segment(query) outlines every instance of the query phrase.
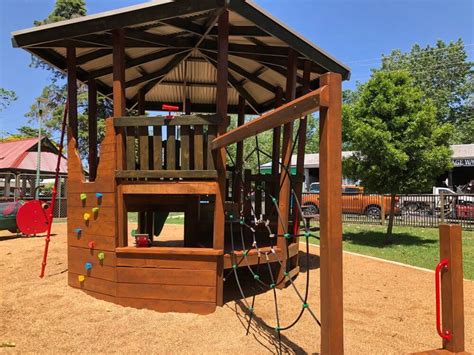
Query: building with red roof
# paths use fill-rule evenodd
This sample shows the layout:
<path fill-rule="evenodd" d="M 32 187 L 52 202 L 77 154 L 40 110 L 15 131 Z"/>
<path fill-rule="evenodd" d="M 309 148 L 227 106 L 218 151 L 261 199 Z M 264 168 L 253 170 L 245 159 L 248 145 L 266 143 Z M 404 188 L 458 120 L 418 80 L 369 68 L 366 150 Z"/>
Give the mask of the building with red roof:
<path fill-rule="evenodd" d="M 0 173 L 11 173 L 15 174 L 24 173 L 36 173 L 37 165 L 37 160 L 38 138 L 30 138 L 12 141 L 0 142 Z M 53 174 L 55 173 L 59 150 L 46 136 L 41 139 L 40 173 L 43 174 Z M 67 175 L 67 159 L 62 157 L 60 167 L 60 175 Z"/>

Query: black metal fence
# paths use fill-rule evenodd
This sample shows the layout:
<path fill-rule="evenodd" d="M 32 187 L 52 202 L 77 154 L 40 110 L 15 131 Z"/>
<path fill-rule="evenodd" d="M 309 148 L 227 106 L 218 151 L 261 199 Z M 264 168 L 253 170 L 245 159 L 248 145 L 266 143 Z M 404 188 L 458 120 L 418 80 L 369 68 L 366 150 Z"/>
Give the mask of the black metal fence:
<path fill-rule="evenodd" d="M 38 199 L 45 202 L 49 202 L 51 199 L 55 176 L 42 174 L 37 184 L 35 174 L 22 174 L 0 173 L 0 201 L 16 201 L 20 200 L 27 201 L 35 199 L 36 195 L 36 191 L 38 191 Z M 57 197 L 53 213 L 53 217 L 58 218 L 62 218 L 67 217 L 67 177 L 61 176 L 59 182 L 57 189 Z"/>
<path fill-rule="evenodd" d="M 396 195 L 394 211 L 395 213 L 394 226 L 432 227 L 436 228 L 442 223 L 461 224 L 464 230 L 474 230 L 474 194 L 442 194 L 438 195 L 428 194 L 412 194 L 408 195 Z M 343 194 L 342 200 L 343 218 L 343 223 L 386 225 L 388 220 L 391 209 L 391 199 L 389 195 L 362 194 Z M 319 220 L 319 193 L 303 193 L 302 204 L 305 213 Z"/>

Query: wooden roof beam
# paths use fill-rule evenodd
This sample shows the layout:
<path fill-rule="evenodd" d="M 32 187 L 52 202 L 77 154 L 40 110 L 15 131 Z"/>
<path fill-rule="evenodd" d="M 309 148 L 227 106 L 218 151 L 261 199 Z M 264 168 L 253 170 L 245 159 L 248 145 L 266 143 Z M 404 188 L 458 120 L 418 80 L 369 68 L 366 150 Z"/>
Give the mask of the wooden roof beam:
<path fill-rule="evenodd" d="M 279 126 L 286 124 L 318 110 L 320 106 L 327 107 L 329 100 L 327 86 L 311 92 L 301 97 L 291 101 L 282 106 L 240 126 L 218 137 L 212 141 L 211 146 L 212 151 L 238 142 Z"/>
<path fill-rule="evenodd" d="M 99 49 L 86 54 L 81 55 L 76 58 L 76 65 L 80 66 L 89 62 L 103 57 L 112 54 L 112 49 L 106 48 L 108 49 Z"/>
<path fill-rule="evenodd" d="M 125 31 L 125 37 L 138 41 L 143 42 L 149 45 L 160 46 L 165 46 L 177 48 L 190 48 L 194 47 L 195 43 L 195 39 L 191 38 L 174 37 L 165 35 L 159 35 L 144 31 L 138 30 L 131 28 L 127 28 Z"/>
<path fill-rule="evenodd" d="M 275 92 L 276 88 L 275 86 L 260 78 L 256 75 L 248 71 L 236 64 L 229 60 L 228 63 L 228 68 L 247 79 L 255 83 L 268 91 L 272 93 Z M 211 52 L 206 52 L 204 55 L 216 62 L 217 58 L 215 53 Z"/>
<path fill-rule="evenodd" d="M 249 92 L 245 89 L 233 75 L 229 72 L 228 75 L 228 81 L 233 88 L 247 101 L 248 105 L 252 107 L 257 114 L 259 113 L 258 108 L 259 106 L 255 99 L 251 96 Z M 216 61 L 212 58 L 206 55 L 205 59 L 208 59 L 208 62 L 212 65 L 217 69 L 217 61 Z M 228 62 L 230 68 L 230 61 L 229 63 Z"/>
<path fill-rule="evenodd" d="M 221 0 L 183 0 L 179 1 L 172 1 L 165 3 L 157 3 L 151 2 L 145 6 L 138 7 L 135 9 L 128 8 L 110 11 L 99 15 L 88 16 L 83 19 L 75 19 L 59 24 L 51 24 L 13 33 L 13 45 L 16 47 L 23 47 L 49 41 L 55 41 L 80 36 L 86 33 L 98 33 L 115 29 L 134 26 L 149 22 L 171 19 L 179 16 L 195 14 L 215 9 L 223 5 Z"/>
<path fill-rule="evenodd" d="M 175 55 L 183 52 L 188 50 L 168 48 L 170 49 L 165 49 L 161 51 L 148 54 L 135 58 L 130 58 L 126 61 L 125 68 L 128 69 L 151 62 L 152 61 L 167 57 L 168 56 Z M 113 66 L 109 66 L 92 71 L 88 74 L 90 78 L 96 78 L 112 74 L 113 72 Z"/>

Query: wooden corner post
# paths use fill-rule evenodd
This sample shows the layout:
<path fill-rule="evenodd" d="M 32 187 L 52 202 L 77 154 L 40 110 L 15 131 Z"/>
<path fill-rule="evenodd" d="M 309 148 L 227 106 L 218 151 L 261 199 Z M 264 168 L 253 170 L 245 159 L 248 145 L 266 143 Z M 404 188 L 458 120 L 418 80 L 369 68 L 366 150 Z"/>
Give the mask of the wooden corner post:
<path fill-rule="evenodd" d="M 344 350 L 343 339 L 343 273 L 342 236 L 342 168 L 341 156 L 342 144 L 342 130 L 341 109 L 342 103 L 341 74 L 327 73 L 320 77 L 320 86 L 327 85 L 329 93 L 329 103 L 327 107 L 321 107 L 320 112 L 320 168 L 319 172 L 320 184 L 320 277 L 321 290 L 320 292 L 321 306 L 321 354 L 343 354 Z"/>
<path fill-rule="evenodd" d="M 88 144 L 89 152 L 88 156 L 89 166 L 89 180 L 94 181 L 96 177 L 97 169 L 97 88 L 96 81 L 92 79 L 88 81 Z"/>
<path fill-rule="evenodd" d="M 442 323 L 443 331 L 449 331 L 452 337 L 449 341 L 444 339 L 442 348 L 454 353 L 459 353 L 464 351 L 464 344 L 465 340 L 464 329 L 464 309 L 463 286 L 462 249 L 462 229 L 460 225 L 453 225 L 443 224 L 439 226 L 440 246 L 440 260 L 447 260 L 448 266 L 446 270 L 441 273 L 441 294 L 442 316 Z"/>
<path fill-rule="evenodd" d="M 117 29 L 113 31 L 113 111 L 114 117 L 122 117 L 126 115 L 125 79 L 125 61 L 124 38 L 124 29 Z M 127 243 L 127 213 L 126 213 L 122 194 L 118 193 L 117 196 L 117 233 L 118 231 L 117 242 L 117 246 L 125 246 Z M 119 127 L 116 132 L 116 170 L 124 170 L 125 155 L 124 148 L 124 138 L 123 129 Z"/>
<path fill-rule="evenodd" d="M 228 121 L 227 117 L 228 109 L 228 57 L 229 35 L 229 11 L 224 8 L 218 19 L 218 33 L 217 74 L 216 97 L 216 112 L 221 121 L 218 127 L 218 136 L 223 134 L 227 131 Z M 218 172 L 218 181 L 219 187 L 215 202 L 214 225 L 214 234 L 213 243 L 214 249 L 224 249 L 225 209 L 224 211 L 226 184 L 226 155 L 224 147 L 217 150 L 215 166 Z M 218 263 L 217 276 L 217 282 L 216 303 L 219 307 L 223 305 L 223 257 L 221 257 Z"/>
<path fill-rule="evenodd" d="M 67 86 L 68 108 L 68 125 L 74 139 L 78 142 L 78 128 L 77 105 L 77 81 L 76 58 L 76 47 L 67 47 Z M 75 147 L 69 147 L 72 148 L 77 148 Z"/>

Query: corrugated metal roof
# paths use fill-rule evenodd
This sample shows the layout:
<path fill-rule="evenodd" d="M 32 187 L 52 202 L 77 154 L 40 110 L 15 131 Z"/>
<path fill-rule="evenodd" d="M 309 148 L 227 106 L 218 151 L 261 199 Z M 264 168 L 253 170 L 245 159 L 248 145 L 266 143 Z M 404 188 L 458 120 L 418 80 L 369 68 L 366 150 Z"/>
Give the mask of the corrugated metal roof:
<path fill-rule="evenodd" d="M 30 139 L 25 139 L 0 143 L 0 170 L 7 170 L 36 171 L 37 167 L 37 138 L 28 138 Z M 57 152 L 51 152 L 52 143 L 46 138 L 42 138 L 42 147 L 45 150 L 41 152 L 41 159 L 40 170 L 43 172 L 55 173 L 58 155 Z M 60 165 L 60 173 L 67 173 L 67 160 L 63 158 Z"/>
<path fill-rule="evenodd" d="M 220 3 L 216 0 L 159 0 L 103 13 L 81 17 L 12 33 L 13 42 L 61 69 L 65 70 L 66 45 L 75 45 L 79 66 L 78 79 L 84 82 L 90 79 L 90 73 L 112 66 L 111 30 L 122 27 L 126 28 L 126 61 L 135 60 L 134 64 L 126 66 L 126 81 L 137 79 L 126 91 L 129 108 L 136 104 L 137 93 L 140 88 L 146 89 L 147 106 L 159 106 L 166 98 L 166 103 L 179 103 L 183 101 L 183 93 L 194 103 L 215 103 L 215 90 L 208 86 L 216 84 L 216 72 L 212 62 L 215 58 L 217 46 L 216 38 L 217 26 L 213 27 L 198 48 L 194 48 L 199 38 L 198 33 L 203 33 L 216 15 Z M 270 101 L 274 95 L 268 88 L 280 86 L 285 89 L 286 64 L 289 48 L 297 51 L 300 63 L 298 73 L 302 77 L 302 60 L 309 60 L 314 63 L 310 77 L 314 83 L 322 73 L 329 71 L 339 72 L 347 79 L 350 73 L 348 68 L 249 1 L 228 0 L 230 30 L 229 41 L 229 64 L 236 88 L 230 89 L 230 105 L 236 105 L 239 92 L 244 97 L 249 96 L 260 111 L 273 107 Z M 159 54 L 163 49 L 192 50 L 186 58 L 200 58 L 206 61 L 179 61 L 165 76 L 154 79 L 153 75 L 160 75 L 163 68 L 174 59 L 177 53 L 160 59 Z M 108 70 L 96 77 L 99 91 L 110 96 L 112 92 L 112 72 Z M 191 84 L 187 90 L 182 89 L 184 81 Z M 148 56 L 144 62 L 139 62 L 143 56 Z M 150 58 L 151 53 L 156 54 L 156 59 Z M 194 85 L 203 82 L 204 86 Z M 299 79 L 298 87 L 302 86 Z"/>
<path fill-rule="evenodd" d="M 474 144 L 463 144 L 459 145 L 451 145 L 451 148 L 453 151 L 452 159 L 457 159 L 474 158 Z"/>

